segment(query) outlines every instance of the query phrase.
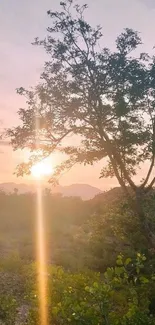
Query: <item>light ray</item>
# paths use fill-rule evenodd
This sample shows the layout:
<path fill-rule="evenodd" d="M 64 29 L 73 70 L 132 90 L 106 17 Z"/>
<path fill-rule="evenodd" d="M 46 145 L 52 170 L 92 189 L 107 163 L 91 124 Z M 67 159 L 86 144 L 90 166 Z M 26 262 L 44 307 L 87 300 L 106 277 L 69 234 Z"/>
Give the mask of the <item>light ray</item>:
<path fill-rule="evenodd" d="M 46 259 L 45 238 L 45 218 L 43 209 L 43 205 L 42 188 L 41 181 L 42 180 L 37 177 L 36 178 L 36 187 L 37 197 L 36 204 L 37 226 L 37 251 L 38 279 L 39 304 L 39 321 L 40 325 L 48 325 L 48 317 L 47 298 L 47 272 Z M 39 132 L 38 115 L 36 112 L 36 118 L 35 116 L 36 124 L 36 147 L 40 148 L 39 147 Z"/>

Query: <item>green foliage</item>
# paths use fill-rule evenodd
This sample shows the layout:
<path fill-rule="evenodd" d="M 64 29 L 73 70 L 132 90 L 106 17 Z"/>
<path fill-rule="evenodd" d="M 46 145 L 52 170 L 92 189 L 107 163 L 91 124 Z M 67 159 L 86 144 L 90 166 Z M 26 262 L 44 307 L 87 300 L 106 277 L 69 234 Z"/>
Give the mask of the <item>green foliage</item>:
<path fill-rule="evenodd" d="M 66 272 L 61 268 L 52 267 L 49 271 L 49 280 L 48 303 L 50 324 L 73 324 L 77 325 L 83 324 L 124 325 L 141 324 L 151 325 L 155 324 L 155 317 L 150 315 L 149 308 L 150 301 L 149 298 L 150 289 L 154 284 L 154 280 L 150 277 L 144 275 L 143 272 L 145 260 L 145 255 L 137 254 L 134 262 L 131 258 L 126 259 L 120 254 L 117 259 L 116 266 L 112 268 L 108 268 L 104 274 L 91 272 L 75 273 Z M 34 325 L 38 323 L 38 314 L 36 297 L 38 292 L 34 290 L 31 296 L 33 307 L 30 313 L 29 324 Z"/>
<path fill-rule="evenodd" d="M 132 258 L 123 256 L 121 253 L 117 257 L 115 266 L 111 267 L 109 266 L 104 273 L 95 272 L 90 270 L 79 272 L 68 271 L 63 268 L 49 265 L 47 274 L 48 280 L 48 288 L 47 297 L 49 316 L 49 324 L 62 324 L 89 325 L 87 324 L 98 325 L 155 325 L 155 319 L 154 297 L 155 285 L 155 277 L 154 270 L 147 270 L 147 261 L 145 255 L 138 253 Z M 4 324 L 9 325 L 14 324 L 18 316 L 18 311 L 17 307 L 26 304 L 29 310 L 27 324 L 31 325 L 35 325 L 39 324 L 39 314 L 38 303 L 39 301 L 37 281 L 37 263 L 27 265 L 19 263 L 19 258 L 17 258 L 17 264 L 15 262 L 15 257 L 13 257 L 13 266 L 20 265 L 19 275 L 15 266 L 11 271 L 10 266 L 12 262 L 1 261 L 1 272 L 12 274 L 12 286 L 15 275 L 17 275 L 18 281 L 15 286 L 18 290 L 8 291 L 0 286 L 0 319 Z M 23 282 L 21 282 L 19 276 L 22 271 Z M 24 281 L 24 291 L 23 288 L 23 283 Z"/>
<path fill-rule="evenodd" d="M 17 303 L 15 299 L 9 295 L 9 296 L 4 295 L 0 295 L 0 324 L 9 325 L 15 324 L 15 320 L 17 315 Z"/>

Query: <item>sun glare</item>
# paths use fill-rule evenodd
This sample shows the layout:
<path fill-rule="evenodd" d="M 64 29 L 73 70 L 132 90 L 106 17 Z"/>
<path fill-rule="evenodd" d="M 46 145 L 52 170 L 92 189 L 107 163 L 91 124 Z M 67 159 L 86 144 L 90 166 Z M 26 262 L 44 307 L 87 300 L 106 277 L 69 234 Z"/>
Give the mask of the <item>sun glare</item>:
<path fill-rule="evenodd" d="M 35 178 L 39 179 L 52 174 L 53 170 L 51 162 L 47 161 L 48 160 L 44 160 L 42 161 L 37 163 L 31 167 L 31 175 Z"/>

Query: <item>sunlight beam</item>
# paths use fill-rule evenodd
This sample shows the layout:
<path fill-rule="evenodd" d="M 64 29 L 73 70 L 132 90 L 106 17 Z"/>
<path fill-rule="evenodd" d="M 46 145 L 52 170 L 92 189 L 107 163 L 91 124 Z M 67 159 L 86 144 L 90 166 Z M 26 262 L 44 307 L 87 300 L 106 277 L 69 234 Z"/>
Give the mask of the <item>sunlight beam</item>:
<path fill-rule="evenodd" d="M 40 174 L 41 169 L 37 167 L 36 167 L 32 170 L 34 170 L 33 176 L 35 177 L 36 181 L 36 191 L 37 195 L 36 206 L 37 228 L 37 253 L 38 277 L 38 281 L 37 286 L 38 284 L 39 300 L 39 321 L 40 325 L 48 325 L 48 318 L 47 297 L 47 272 L 46 259 L 45 238 L 45 218 L 43 208 L 42 186 L 41 183 L 41 172 Z M 40 144 L 39 137 L 39 125 L 38 112 L 36 112 L 35 120 L 36 124 L 36 146 L 38 149 Z"/>
<path fill-rule="evenodd" d="M 39 301 L 40 317 L 40 324 L 42 325 L 46 325 L 48 324 L 48 320 L 47 299 L 47 273 L 46 260 L 45 239 L 45 227 L 44 216 L 43 205 L 42 190 L 42 186 L 40 180 L 37 180 L 37 250 L 38 280 Z"/>

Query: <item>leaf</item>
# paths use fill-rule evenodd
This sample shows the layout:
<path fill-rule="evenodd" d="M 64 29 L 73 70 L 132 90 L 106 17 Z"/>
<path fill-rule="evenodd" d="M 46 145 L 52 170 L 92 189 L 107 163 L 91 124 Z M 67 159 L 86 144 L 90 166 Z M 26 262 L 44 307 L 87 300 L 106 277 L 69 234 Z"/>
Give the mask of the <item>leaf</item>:
<path fill-rule="evenodd" d="M 119 276 L 125 272 L 125 271 L 124 267 L 115 267 L 115 274 Z"/>
<path fill-rule="evenodd" d="M 99 284 L 96 282 L 94 282 L 93 285 L 94 288 L 98 289 L 99 288 Z"/>
<path fill-rule="evenodd" d="M 55 307 L 52 308 L 52 311 L 53 315 L 57 316 L 56 315 L 58 314 L 59 310 L 59 308 L 55 306 Z"/>
<path fill-rule="evenodd" d="M 132 259 L 131 258 L 127 258 L 125 261 L 125 265 L 127 266 L 128 265 L 132 262 Z"/>
<path fill-rule="evenodd" d="M 122 256 L 118 256 L 117 261 L 116 259 L 116 264 L 119 266 L 123 266 L 123 260 Z"/>
<path fill-rule="evenodd" d="M 146 277 L 142 276 L 138 279 L 144 284 L 150 283 L 149 282 L 149 281 Z"/>

